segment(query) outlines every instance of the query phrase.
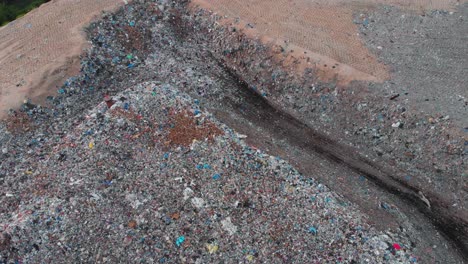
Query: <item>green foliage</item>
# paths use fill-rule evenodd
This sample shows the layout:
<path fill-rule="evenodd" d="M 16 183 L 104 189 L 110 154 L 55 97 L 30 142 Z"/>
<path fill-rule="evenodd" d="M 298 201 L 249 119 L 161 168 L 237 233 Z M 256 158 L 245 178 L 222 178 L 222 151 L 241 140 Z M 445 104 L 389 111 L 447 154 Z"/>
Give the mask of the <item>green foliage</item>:
<path fill-rule="evenodd" d="M 35 8 L 46 2 L 51 0 L 0 0 L 0 25 L 4 25 L 11 21 L 15 20 L 17 18 L 22 16 L 30 11 Z"/>

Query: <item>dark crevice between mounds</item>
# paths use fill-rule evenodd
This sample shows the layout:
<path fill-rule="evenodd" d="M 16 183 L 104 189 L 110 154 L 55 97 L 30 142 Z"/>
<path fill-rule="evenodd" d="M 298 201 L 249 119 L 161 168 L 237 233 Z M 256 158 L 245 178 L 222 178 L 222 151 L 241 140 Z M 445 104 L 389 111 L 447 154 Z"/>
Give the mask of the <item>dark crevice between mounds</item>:
<path fill-rule="evenodd" d="M 394 180 L 398 177 L 392 177 L 393 172 L 383 168 L 377 164 L 361 156 L 351 148 L 338 143 L 332 139 L 314 130 L 307 125 L 291 115 L 272 105 L 269 101 L 259 94 L 239 75 L 224 62 L 217 60 L 218 65 L 223 68 L 237 85 L 243 98 L 250 106 L 255 108 L 254 112 L 250 111 L 240 111 L 239 113 L 257 125 L 270 132 L 273 138 L 287 139 L 292 145 L 309 150 L 332 162 L 346 167 L 370 180 L 377 186 L 386 192 L 395 195 L 409 207 L 408 209 L 414 208 L 427 218 L 459 251 L 464 258 L 468 258 L 468 236 L 466 232 L 468 224 L 465 220 L 448 211 L 450 206 L 435 195 L 430 195 L 426 197 L 430 202 L 430 208 L 421 197 L 419 189 L 410 185 L 406 182 Z M 234 109 L 241 107 L 230 100 Z"/>

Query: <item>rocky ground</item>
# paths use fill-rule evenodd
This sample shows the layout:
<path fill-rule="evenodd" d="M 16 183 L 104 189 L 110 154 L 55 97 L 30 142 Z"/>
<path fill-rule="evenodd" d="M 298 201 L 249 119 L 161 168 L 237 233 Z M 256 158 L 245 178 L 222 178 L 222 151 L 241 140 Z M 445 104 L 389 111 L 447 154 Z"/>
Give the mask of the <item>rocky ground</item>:
<path fill-rule="evenodd" d="M 187 263 L 238 262 L 293 263 L 425 263 L 429 262 L 462 263 L 464 258 L 456 253 L 466 233 L 464 174 L 466 158 L 466 141 L 463 133 L 448 138 L 440 136 L 454 129 L 450 118 L 422 116 L 398 103 L 403 95 L 377 96 L 358 83 L 345 90 L 316 81 L 312 72 L 300 78 L 267 55 L 273 51 L 229 26 L 216 25 L 217 18 L 205 11 L 186 12 L 184 3 L 168 3 L 164 1 L 135 1 L 114 14 L 105 14 L 87 30 L 93 47 L 82 57 L 81 74 L 67 81 L 45 108 L 27 103 L 1 126 L 0 141 L 2 147 L 0 169 L 1 211 L 0 255 L 5 263 L 134 262 Z M 445 230 L 439 225 L 447 219 L 438 217 L 437 213 L 457 214 L 452 229 Z M 427 163 L 431 161 L 448 164 L 434 173 Z M 424 147 L 447 149 L 454 153 L 425 151 Z M 368 158 L 343 158 L 339 152 Z M 310 147 L 319 138 L 324 149 Z M 388 193 L 386 187 L 408 195 L 401 198 L 397 192 Z M 448 198 L 441 190 L 450 190 L 454 195 Z M 455 183 L 441 179 L 439 175 L 450 177 Z M 298 87 L 310 87 L 307 93 Z M 348 151 L 348 144 L 358 151 Z M 397 172 L 386 172 L 390 166 Z M 332 161 L 342 157 L 338 165 Z"/>

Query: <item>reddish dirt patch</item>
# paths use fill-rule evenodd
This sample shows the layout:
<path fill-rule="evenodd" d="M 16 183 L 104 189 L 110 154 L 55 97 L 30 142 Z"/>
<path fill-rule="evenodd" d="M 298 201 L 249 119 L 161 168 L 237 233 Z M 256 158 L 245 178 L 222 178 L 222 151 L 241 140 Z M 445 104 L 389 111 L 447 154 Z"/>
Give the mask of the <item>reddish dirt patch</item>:
<path fill-rule="evenodd" d="M 37 196 L 44 196 L 51 193 L 50 186 L 50 179 L 47 175 L 41 174 L 34 176 L 34 183 L 32 187 L 33 188 L 30 192 Z"/>
<path fill-rule="evenodd" d="M 134 220 L 130 220 L 128 223 L 128 227 L 134 229 L 137 227 L 137 222 Z"/>
<path fill-rule="evenodd" d="M 152 43 L 145 43 L 145 39 L 149 39 L 151 37 L 147 35 L 145 37 L 138 29 L 138 28 L 130 26 L 126 26 L 122 29 L 124 30 L 120 32 L 119 33 L 117 37 L 120 42 L 125 48 L 126 52 L 132 52 L 136 51 L 140 52 L 144 52 L 149 50 L 149 45 Z M 149 31 L 145 34 L 150 34 Z"/>
<path fill-rule="evenodd" d="M 128 140 L 136 140 L 145 141 L 149 149 L 150 148 L 154 148 L 159 141 L 160 143 L 160 135 L 155 129 L 155 125 L 157 125 L 156 121 L 152 118 L 146 118 L 132 110 L 133 109 L 126 110 L 120 107 L 114 107 L 109 112 L 113 117 L 117 117 L 124 118 L 129 121 L 134 123 L 139 129 L 137 133 L 131 135 L 127 135 Z"/>
<path fill-rule="evenodd" d="M 130 121 L 135 122 L 140 122 L 138 121 L 142 120 L 142 116 L 132 110 L 133 109 L 126 110 L 120 107 L 116 107 L 110 110 L 110 114 L 115 117 L 122 117 Z"/>
<path fill-rule="evenodd" d="M 18 112 L 8 117 L 5 121 L 6 127 L 9 132 L 13 134 L 24 133 L 31 130 L 33 128 L 33 124 L 32 124 L 30 119 L 26 113 L 20 112 Z"/>
<path fill-rule="evenodd" d="M 186 111 L 183 112 L 177 113 L 172 117 L 172 121 L 175 126 L 171 128 L 167 137 L 169 145 L 175 145 L 190 146 L 194 140 L 201 141 L 207 139 L 211 140 L 218 136 L 224 133 L 213 123 L 205 120 L 203 124 L 197 124 L 197 120 L 192 116 L 194 115 Z"/>

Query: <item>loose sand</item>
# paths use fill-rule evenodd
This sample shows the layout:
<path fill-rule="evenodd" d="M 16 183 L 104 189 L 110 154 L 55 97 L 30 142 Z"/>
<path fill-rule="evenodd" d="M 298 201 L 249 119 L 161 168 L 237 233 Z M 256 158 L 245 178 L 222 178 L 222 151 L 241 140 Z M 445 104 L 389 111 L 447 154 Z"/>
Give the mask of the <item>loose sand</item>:
<path fill-rule="evenodd" d="M 0 118 L 5 117 L 6 110 L 19 106 L 24 99 L 29 98 L 36 102 L 43 102 L 46 96 L 53 94 L 65 79 L 78 73 L 80 65 L 79 57 L 87 42 L 82 28 L 103 10 L 111 10 L 125 3 L 120 0 L 53 0 L 28 13 L 23 17 L 0 28 Z"/>

